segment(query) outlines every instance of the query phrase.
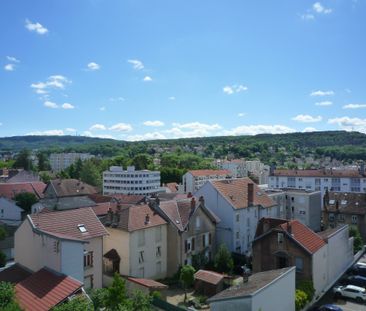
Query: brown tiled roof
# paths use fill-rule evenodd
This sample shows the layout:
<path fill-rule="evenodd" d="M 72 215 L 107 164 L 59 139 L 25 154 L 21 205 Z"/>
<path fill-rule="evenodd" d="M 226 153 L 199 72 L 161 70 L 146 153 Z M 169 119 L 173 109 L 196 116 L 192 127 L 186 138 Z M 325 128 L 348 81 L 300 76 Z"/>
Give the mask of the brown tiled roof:
<path fill-rule="evenodd" d="M 140 205 L 136 205 L 125 208 L 123 208 L 119 211 L 116 212 L 119 216 L 119 220 L 113 228 L 118 228 L 122 230 L 130 232 L 157 226 L 163 225 L 167 223 L 162 217 L 150 208 L 148 204 L 144 204 Z M 109 226 L 113 223 L 108 217 L 108 215 L 102 219 L 103 225 Z M 147 215 L 150 221 L 146 222 Z"/>
<path fill-rule="evenodd" d="M 194 278 L 198 280 L 200 280 L 210 284 L 216 285 L 221 281 L 224 279 L 224 275 L 212 271 L 206 270 L 199 270 L 194 274 Z"/>
<path fill-rule="evenodd" d="M 249 178 L 237 178 L 239 179 L 220 180 L 210 181 L 214 188 L 236 209 L 248 208 L 248 184 L 253 184 L 253 205 L 260 205 L 266 208 L 276 205 L 276 203 L 261 189 Z"/>
<path fill-rule="evenodd" d="M 19 193 L 26 192 L 34 193 L 38 198 L 42 198 L 43 196 L 43 192 L 47 185 L 42 182 L 26 182 L 24 183 L 0 183 L 0 196 L 3 196 L 9 199 L 13 199 L 15 195 Z"/>
<path fill-rule="evenodd" d="M 329 169 L 307 170 L 288 170 L 282 169 L 284 170 L 275 170 L 273 174 L 273 176 L 280 176 L 301 177 L 335 177 L 339 178 L 344 177 L 358 177 L 362 178 L 363 177 L 359 172 L 358 170 L 349 170 L 333 169 Z"/>
<path fill-rule="evenodd" d="M 0 272 L 0 282 L 9 282 L 15 284 L 16 284 L 22 281 L 31 275 L 32 273 L 20 265 L 19 264 L 15 264 Z"/>
<path fill-rule="evenodd" d="M 28 215 L 36 228 L 49 234 L 62 238 L 69 238 L 73 239 L 86 240 L 97 237 L 103 236 L 108 234 L 104 227 L 90 207 L 82 208 L 72 210 L 58 211 Z M 80 231 L 78 225 L 84 225 L 87 231 L 84 234 Z"/>
<path fill-rule="evenodd" d="M 172 182 L 170 183 L 166 183 L 166 187 L 173 193 L 176 193 L 178 190 L 178 184 L 176 182 Z"/>
<path fill-rule="evenodd" d="M 120 260 L 120 257 L 117 251 L 113 248 L 114 249 L 111 249 L 106 253 L 102 256 L 105 258 L 112 260 Z"/>
<path fill-rule="evenodd" d="M 110 202 L 107 202 L 103 203 L 99 203 L 96 205 L 91 207 L 95 213 L 98 217 L 102 216 L 107 215 L 108 211 L 110 210 L 114 211 L 113 212 L 117 210 L 117 204 L 115 203 Z"/>
<path fill-rule="evenodd" d="M 336 213 L 347 214 L 366 215 L 366 193 L 361 193 L 339 192 L 329 192 L 329 201 L 324 204 L 325 211 L 330 212 Z M 337 200 L 338 202 L 338 209 L 337 206 Z"/>
<path fill-rule="evenodd" d="M 118 194 L 111 194 L 110 196 L 116 200 L 117 200 L 118 203 L 123 204 L 136 204 L 140 203 L 144 201 L 145 197 L 144 195 L 136 195 Z"/>
<path fill-rule="evenodd" d="M 138 284 L 151 289 L 164 289 L 168 288 L 168 286 L 159 282 L 149 279 L 138 278 L 128 277 L 129 282 L 130 281 Z"/>
<path fill-rule="evenodd" d="M 231 287 L 217 294 L 209 299 L 208 301 L 211 302 L 224 299 L 226 300 L 232 298 L 236 298 L 248 296 L 253 294 L 260 290 L 272 282 L 286 274 L 291 270 L 295 269 L 294 267 L 286 268 L 261 272 L 251 275 L 246 283 L 241 282 L 240 284 Z M 287 289 L 283 288 L 283 294 L 286 294 L 285 290 Z"/>
<path fill-rule="evenodd" d="M 76 179 L 57 179 L 50 181 L 50 182 L 47 187 L 52 186 L 54 189 L 56 193 L 57 197 L 77 196 L 94 194 L 98 192 L 95 187 L 83 182 Z"/>
<path fill-rule="evenodd" d="M 283 230 L 290 233 L 293 239 L 297 241 L 300 244 L 312 254 L 316 253 L 319 249 L 326 245 L 325 241 L 317 234 L 299 221 L 297 220 L 292 220 L 292 221 L 281 224 L 280 227 Z"/>
<path fill-rule="evenodd" d="M 111 196 L 101 195 L 103 194 L 89 194 L 88 197 L 93 201 L 98 204 L 99 203 L 104 203 L 111 202 L 112 198 Z"/>
<path fill-rule="evenodd" d="M 221 170 L 207 169 L 205 170 L 191 170 L 187 173 L 191 173 L 193 176 L 197 177 L 198 176 L 208 176 L 227 175 L 231 175 L 231 172 L 228 170 Z"/>
<path fill-rule="evenodd" d="M 43 268 L 19 283 L 15 286 L 16 298 L 21 308 L 27 311 L 47 311 L 62 302 L 82 288 L 82 283 L 70 277 L 56 273 L 45 268 Z"/>
<path fill-rule="evenodd" d="M 274 218 L 266 218 L 264 217 L 259 220 L 257 225 L 255 237 L 259 237 L 261 235 L 265 233 L 269 230 L 277 227 L 286 222 L 288 221 L 284 219 Z M 266 225 L 268 229 L 265 228 Z"/>

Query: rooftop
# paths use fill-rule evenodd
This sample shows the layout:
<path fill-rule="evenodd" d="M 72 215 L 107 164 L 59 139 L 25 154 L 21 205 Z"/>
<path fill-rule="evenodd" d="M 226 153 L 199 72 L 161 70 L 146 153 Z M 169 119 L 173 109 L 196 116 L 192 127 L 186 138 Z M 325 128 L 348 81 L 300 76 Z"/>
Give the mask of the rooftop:
<path fill-rule="evenodd" d="M 200 280 L 210 284 L 216 285 L 221 281 L 224 279 L 224 275 L 223 275 L 219 273 L 207 270 L 199 270 L 194 274 L 194 278 L 198 280 Z"/>
<path fill-rule="evenodd" d="M 84 195 L 96 194 L 98 192 L 95 187 L 76 179 L 57 179 L 55 180 L 51 180 L 47 187 L 53 187 L 57 197 L 77 196 Z"/>
<path fill-rule="evenodd" d="M 209 176 L 218 175 L 222 176 L 231 175 L 231 172 L 228 170 L 218 170 L 210 169 L 207 169 L 203 170 L 191 170 L 187 172 L 189 173 L 196 177 L 201 176 Z"/>
<path fill-rule="evenodd" d="M 138 284 L 151 289 L 164 289 L 168 288 L 168 286 L 159 282 L 149 279 L 138 278 L 128 277 L 129 282 L 130 281 Z"/>
<path fill-rule="evenodd" d="M 339 177 L 337 178 L 346 177 L 358 177 L 362 178 L 363 177 L 359 172 L 358 170 L 354 170 L 348 169 L 349 170 L 334 169 L 302 170 L 288 170 L 283 169 L 279 170 L 275 170 L 273 174 L 273 176 L 284 176 L 297 177 L 295 176 L 304 177 Z"/>
<path fill-rule="evenodd" d="M 16 284 L 22 281 L 27 278 L 32 274 L 29 270 L 22 266 L 18 264 L 15 264 L 0 272 L 0 282 L 4 281 L 5 282 L 9 282 L 15 284 Z"/>
<path fill-rule="evenodd" d="M 22 182 L 20 183 L 0 183 L 0 196 L 3 196 L 9 199 L 13 199 L 15 195 L 20 193 L 27 192 L 35 194 L 37 198 L 42 198 L 43 196 L 43 192 L 46 187 L 46 184 L 42 182 Z"/>
<path fill-rule="evenodd" d="M 361 193 L 339 192 L 329 192 L 329 199 L 326 201 L 324 206 L 326 211 L 331 212 L 337 212 L 346 214 L 350 214 L 365 215 L 366 213 L 366 193 Z"/>

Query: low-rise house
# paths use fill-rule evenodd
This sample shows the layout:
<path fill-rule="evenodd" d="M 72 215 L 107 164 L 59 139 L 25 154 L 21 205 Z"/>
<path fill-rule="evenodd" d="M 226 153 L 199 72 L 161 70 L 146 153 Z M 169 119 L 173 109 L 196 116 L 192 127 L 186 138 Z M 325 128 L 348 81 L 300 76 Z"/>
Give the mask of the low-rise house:
<path fill-rule="evenodd" d="M 337 192 L 326 192 L 324 196 L 323 211 L 323 220 L 325 228 L 333 228 L 339 225 L 346 224 L 350 226 L 354 226 L 358 228 L 362 237 L 365 242 L 366 240 L 366 193 Z"/>
<path fill-rule="evenodd" d="M 168 272 L 170 276 L 175 274 L 181 266 L 188 264 L 192 265 L 197 258 L 196 264 L 200 261 L 209 261 L 213 259 L 215 252 L 215 237 L 216 225 L 219 221 L 218 217 L 211 212 L 205 205 L 203 196 L 198 200 L 193 197 L 191 198 L 180 199 L 165 201 L 158 201 L 153 204 L 155 210 L 167 221 L 169 225 L 167 229 L 168 257 Z"/>
<path fill-rule="evenodd" d="M 18 206 L 16 204 L 14 201 L 9 199 L 5 197 L 0 197 L 0 220 L 4 223 L 9 223 L 13 224 L 17 222 L 20 224 L 24 210 Z"/>
<path fill-rule="evenodd" d="M 101 219 L 102 223 L 106 226 L 109 235 L 105 237 L 104 246 L 104 271 L 107 276 L 116 272 L 124 276 L 129 276 L 137 278 L 160 279 L 165 277 L 167 273 L 167 222 L 147 204 L 138 205 L 119 209 L 114 212 L 111 210 L 108 215 Z"/>
<path fill-rule="evenodd" d="M 241 283 L 233 286 L 223 291 L 208 299 L 211 311 L 235 311 L 239 310 L 258 311 L 271 311 L 276 310 L 291 311 L 295 311 L 295 267 L 286 268 L 266 271 L 253 274 L 248 279 Z"/>
<path fill-rule="evenodd" d="M 168 286 L 159 282 L 150 279 L 138 278 L 128 277 L 126 280 L 126 286 L 129 293 L 132 293 L 138 290 L 144 293 L 145 295 L 149 295 L 155 292 L 159 292 L 161 298 L 165 299 L 166 295 L 166 291 L 168 288 Z"/>
<path fill-rule="evenodd" d="M 321 235 L 316 233 L 297 220 L 290 221 L 272 218 L 262 218 L 258 225 L 255 238 L 253 242 L 253 271 L 257 272 L 283 268 L 285 267 L 296 266 L 296 273 L 297 281 L 306 280 L 312 280 L 315 290 L 315 295 L 318 295 L 331 284 L 347 269 L 352 262 L 353 258 L 353 239 L 348 239 L 348 226 L 339 228 L 334 232 L 326 232 Z"/>
<path fill-rule="evenodd" d="M 224 289 L 224 282 L 225 276 L 222 274 L 212 271 L 206 270 L 202 270 L 202 269 L 197 271 L 194 275 L 194 288 L 196 293 L 203 295 L 207 297 L 210 297 L 220 292 Z"/>
<path fill-rule="evenodd" d="M 230 178 L 233 176 L 229 170 L 219 170 L 207 169 L 205 170 L 193 170 L 189 171 L 183 175 L 182 179 L 183 189 L 184 193 L 190 193 L 194 194 L 198 190 L 208 181 L 212 180 L 216 180 Z"/>
<path fill-rule="evenodd" d="M 15 183 L 34 182 L 39 182 L 40 180 L 39 174 L 32 171 L 21 170 L 17 170 L 17 173 L 14 175 L 9 177 L 6 181 L 6 183 Z"/>
<path fill-rule="evenodd" d="M 95 187 L 76 179 L 56 179 L 49 182 L 44 190 L 44 197 L 49 199 L 58 198 L 81 196 L 86 196 L 98 193 L 98 191 Z"/>
<path fill-rule="evenodd" d="M 258 220 L 264 217 L 279 217 L 279 207 L 274 201 L 249 178 L 239 178 L 233 179 L 210 181 L 206 183 L 203 187 L 196 192 L 195 196 L 203 196 L 205 199 L 205 204 L 213 213 L 219 217 L 220 223 L 216 228 L 216 240 L 218 244 L 225 244 L 231 252 L 250 255 L 251 249 L 251 244 L 254 238 Z"/>
<path fill-rule="evenodd" d="M 103 237 L 108 233 L 91 208 L 81 208 L 72 210 L 53 212 L 43 212 L 36 214 L 28 215 L 16 232 L 15 235 L 15 262 L 33 271 L 37 271 L 43 267 L 47 267 L 56 271 L 72 277 L 78 280 L 84 284 L 85 288 L 98 288 L 102 287 L 103 251 Z"/>
<path fill-rule="evenodd" d="M 39 199 L 43 197 L 43 192 L 46 187 L 46 184 L 42 182 L 22 182 L 20 183 L 0 183 L 0 196 L 5 197 L 11 200 L 14 199 L 15 196 L 20 193 L 32 193 Z"/>

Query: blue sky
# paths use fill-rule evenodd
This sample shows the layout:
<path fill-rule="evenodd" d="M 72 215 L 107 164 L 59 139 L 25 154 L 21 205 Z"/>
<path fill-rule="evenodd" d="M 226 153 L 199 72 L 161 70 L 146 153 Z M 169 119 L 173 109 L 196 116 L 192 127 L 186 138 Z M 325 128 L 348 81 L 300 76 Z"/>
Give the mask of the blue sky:
<path fill-rule="evenodd" d="M 0 104 L 0 136 L 34 134 L 87 135 L 129 140 L 224 135 L 231 135 L 341 129 L 366 132 L 366 0 L 283 1 L 153 0 L 70 0 L 56 1 L 2 0 L 0 4 Z"/>

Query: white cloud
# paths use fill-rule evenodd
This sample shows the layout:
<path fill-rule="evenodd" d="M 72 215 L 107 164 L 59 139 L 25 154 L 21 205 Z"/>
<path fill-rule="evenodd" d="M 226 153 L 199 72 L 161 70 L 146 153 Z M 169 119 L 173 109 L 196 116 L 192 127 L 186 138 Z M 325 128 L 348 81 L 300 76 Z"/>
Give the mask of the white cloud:
<path fill-rule="evenodd" d="M 59 107 L 56 103 L 49 101 L 45 101 L 44 104 L 45 107 L 55 109 L 59 108 Z"/>
<path fill-rule="evenodd" d="M 73 128 L 66 128 L 65 131 L 68 132 L 74 133 L 78 131 L 77 130 Z"/>
<path fill-rule="evenodd" d="M 176 98 L 174 96 L 170 96 L 168 99 L 172 101 L 174 101 Z"/>
<path fill-rule="evenodd" d="M 152 78 L 149 76 L 145 76 L 143 79 L 143 81 L 147 82 L 152 81 Z"/>
<path fill-rule="evenodd" d="M 55 129 L 55 130 L 35 131 L 31 132 L 25 134 L 27 135 L 31 135 L 38 136 L 42 135 L 51 136 L 60 136 L 65 135 L 64 131 L 63 130 L 59 130 Z"/>
<path fill-rule="evenodd" d="M 241 113 L 243 112 L 239 113 L 238 112 L 238 117 L 244 117 L 245 115 L 245 113 Z"/>
<path fill-rule="evenodd" d="M 71 80 L 61 75 L 51 75 L 53 76 L 49 76 L 45 82 L 41 82 L 33 83 L 31 84 L 31 88 L 35 89 L 36 94 L 43 94 L 47 93 L 50 89 L 63 89 L 67 86 L 65 85 L 71 83 Z"/>
<path fill-rule="evenodd" d="M 74 109 L 75 108 L 72 104 L 68 103 L 64 103 L 61 107 L 64 109 Z"/>
<path fill-rule="evenodd" d="M 291 133 L 296 131 L 296 130 L 283 125 L 243 125 L 232 129 L 223 131 L 222 135 L 229 135 L 233 136 L 242 135 L 253 135 L 269 133 L 270 134 L 278 134 Z"/>
<path fill-rule="evenodd" d="M 223 92 L 226 94 L 230 95 L 232 94 L 241 92 L 249 90 L 248 89 L 248 87 L 243 85 L 235 85 L 237 84 L 229 86 L 224 86 L 223 88 Z"/>
<path fill-rule="evenodd" d="M 127 61 L 128 63 L 132 64 L 134 69 L 138 70 L 142 70 L 144 67 L 143 63 L 139 60 L 135 59 L 131 59 Z"/>
<path fill-rule="evenodd" d="M 312 127 L 308 127 L 304 128 L 302 132 L 306 132 L 304 133 L 308 132 L 312 132 L 317 131 L 317 129 Z"/>
<path fill-rule="evenodd" d="M 329 8 L 325 8 L 320 2 L 315 2 L 317 3 L 314 3 L 312 7 L 313 11 L 319 14 L 330 14 L 332 11 L 333 10 Z"/>
<path fill-rule="evenodd" d="M 159 132 L 150 132 L 152 133 L 147 133 L 139 135 L 140 134 L 132 135 L 128 136 L 127 139 L 129 141 L 134 141 L 151 140 L 166 139 L 167 137 L 163 134 Z"/>
<path fill-rule="evenodd" d="M 336 124 L 342 128 L 343 130 L 350 131 L 358 131 L 366 133 L 366 119 L 356 118 L 351 118 L 347 116 L 343 116 L 345 117 L 340 117 L 329 119 L 328 122 L 330 124 Z"/>
<path fill-rule="evenodd" d="M 193 122 L 189 123 L 183 123 L 185 124 L 177 123 L 173 123 L 173 126 L 179 128 L 183 129 L 202 130 L 218 130 L 222 128 L 219 124 L 208 124 L 197 122 Z"/>
<path fill-rule="evenodd" d="M 132 126 L 130 124 L 122 123 L 118 123 L 114 125 L 108 128 L 110 129 L 108 130 L 123 132 L 128 132 L 132 130 Z"/>
<path fill-rule="evenodd" d="M 14 57 L 10 56 L 6 56 L 7 60 L 11 62 L 17 63 L 21 62 L 19 60 Z"/>
<path fill-rule="evenodd" d="M 330 90 L 326 91 L 318 90 L 316 91 L 312 91 L 310 94 L 310 96 L 329 96 L 334 95 L 334 91 Z"/>
<path fill-rule="evenodd" d="M 15 65 L 13 64 L 7 64 L 4 66 L 4 70 L 9 71 L 14 71 L 15 67 Z"/>
<path fill-rule="evenodd" d="M 101 124 L 95 124 L 93 125 L 88 129 L 92 131 L 93 130 L 105 130 L 107 129 L 105 125 Z"/>
<path fill-rule="evenodd" d="M 323 119 L 322 118 L 321 116 L 313 116 L 300 114 L 292 118 L 292 120 L 304 123 L 308 123 L 319 122 Z"/>
<path fill-rule="evenodd" d="M 164 122 L 156 120 L 157 121 L 146 121 L 142 123 L 146 126 L 158 127 L 163 126 L 164 126 Z"/>
<path fill-rule="evenodd" d="M 30 31 L 34 31 L 42 35 L 47 33 L 48 31 L 48 29 L 43 26 L 39 23 L 38 22 L 34 23 L 33 24 L 30 20 L 26 19 L 25 23 L 25 27 Z"/>
<path fill-rule="evenodd" d="M 315 105 L 318 106 L 331 106 L 333 103 L 330 101 L 322 101 L 320 102 L 316 102 Z"/>
<path fill-rule="evenodd" d="M 93 71 L 99 70 L 101 68 L 100 65 L 94 62 L 91 62 L 87 64 L 88 70 Z"/>
<path fill-rule="evenodd" d="M 222 127 L 218 124 L 208 124 L 197 122 L 192 122 L 190 123 L 183 123 L 185 124 L 178 123 L 174 123 L 172 124 L 172 128 L 165 131 L 162 133 L 165 133 L 172 138 L 195 137 L 203 137 L 208 136 L 217 135 L 218 130 L 222 129 Z"/>
<path fill-rule="evenodd" d="M 366 104 L 348 104 L 346 105 L 345 105 L 341 108 L 346 109 L 355 109 L 366 108 Z"/>

